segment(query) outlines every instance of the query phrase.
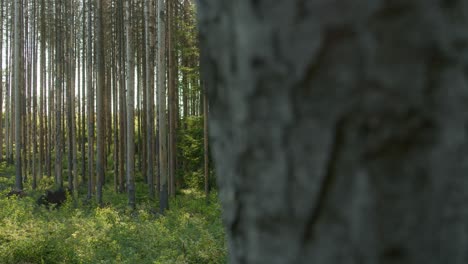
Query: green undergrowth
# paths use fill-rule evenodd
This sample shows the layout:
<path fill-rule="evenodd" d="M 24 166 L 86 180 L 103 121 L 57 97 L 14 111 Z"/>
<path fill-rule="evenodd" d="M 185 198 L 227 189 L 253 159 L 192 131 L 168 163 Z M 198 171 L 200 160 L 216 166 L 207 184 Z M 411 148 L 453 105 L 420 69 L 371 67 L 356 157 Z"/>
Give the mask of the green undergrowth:
<path fill-rule="evenodd" d="M 14 169 L 1 164 L 0 171 L 0 263 L 131 263 L 226 263 L 227 254 L 223 229 L 220 216 L 221 212 L 216 193 L 212 194 L 207 201 L 201 193 L 193 190 L 184 190 L 176 198 L 171 200 L 170 209 L 164 216 L 156 214 L 158 201 L 151 201 L 141 194 L 146 191 L 146 186 L 142 183 L 137 186 L 140 195 L 137 196 L 138 206 L 135 211 L 129 211 L 125 194 L 115 194 L 110 186 L 106 186 L 104 197 L 106 206 L 99 208 L 94 202 L 85 203 L 83 198 L 74 203 L 71 198 L 58 210 L 49 210 L 37 206 L 35 201 L 43 191 L 30 191 L 27 184 L 25 188 L 27 196 L 23 198 L 5 198 L 13 183 Z M 41 188 L 49 187 L 51 180 L 46 178 L 40 184 Z"/>

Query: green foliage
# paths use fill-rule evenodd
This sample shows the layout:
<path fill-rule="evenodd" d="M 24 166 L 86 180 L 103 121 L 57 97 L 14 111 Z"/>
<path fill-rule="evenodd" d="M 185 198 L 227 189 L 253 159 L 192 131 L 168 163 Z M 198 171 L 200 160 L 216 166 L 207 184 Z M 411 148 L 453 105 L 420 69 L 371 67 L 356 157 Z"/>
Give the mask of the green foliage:
<path fill-rule="evenodd" d="M 178 171 L 177 178 L 183 179 L 184 187 L 200 190 L 204 190 L 204 154 L 203 121 L 203 117 L 188 117 L 185 121 L 187 125 L 187 129 L 179 131 L 177 146 L 178 150 L 178 160 L 182 161 L 180 166 L 182 169 Z M 214 185 L 213 181 L 209 184 Z M 210 177 L 212 180 L 214 177 Z"/>
<path fill-rule="evenodd" d="M 185 190 L 171 202 L 169 211 L 163 216 L 156 214 L 157 201 L 152 202 L 142 194 L 146 192 L 146 184 L 137 183 L 137 194 L 138 207 L 136 211 L 131 211 L 127 206 L 126 194 L 115 194 L 110 184 L 106 185 L 104 194 L 106 206 L 102 208 L 97 207 L 94 201 L 87 202 L 80 200 L 74 203 L 71 198 L 58 210 L 49 210 L 36 206 L 35 200 L 43 191 L 30 191 L 28 183 L 26 186 L 27 198 L 5 198 L 15 179 L 1 176 L 5 168 L 0 167 L 0 224 L 0 259 L 2 263 L 128 263 L 227 263 L 224 233 L 220 216 L 221 212 L 216 193 L 210 195 L 208 203 L 200 191 Z M 40 183 L 40 187 L 50 187 L 53 182 L 45 177 Z"/>

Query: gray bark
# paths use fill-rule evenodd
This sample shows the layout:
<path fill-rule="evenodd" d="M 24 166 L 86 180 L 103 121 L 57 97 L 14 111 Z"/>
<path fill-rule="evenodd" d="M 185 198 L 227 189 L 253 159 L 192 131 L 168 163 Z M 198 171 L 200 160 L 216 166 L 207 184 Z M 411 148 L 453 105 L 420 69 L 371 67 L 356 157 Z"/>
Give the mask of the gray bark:
<path fill-rule="evenodd" d="M 104 80 L 105 76 L 105 62 L 103 46 L 104 39 L 103 28 L 103 7 L 102 0 L 96 0 L 97 9 L 96 14 L 97 33 L 96 50 L 97 56 L 96 56 L 98 72 L 97 75 L 97 85 L 96 89 L 97 93 L 97 143 L 97 158 L 96 162 L 97 192 L 97 201 L 100 206 L 103 202 L 102 194 L 102 190 L 104 182 L 105 164 L 104 146 L 105 138 L 105 107 L 104 103 L 105 89 L 106 89 Z"/>
<path fill-rule="evenodd" d="M 134 110 L 135 88 L 134 72 L 135 66 L 135 57 L 133 45 L 131 20 L 132 2 L 131 0 L 126 0 L 125 3 L 126 4 L 125 25 L 127 36 L 126 43 L 127 65 L 127 74 L 126 72 L 127 80 L 127 106 L 126 110 L 127 114 L 127 180 L 127 186 L 129 205 L 134 210 L 136 206 L 135 195 L 135 158 L 134 119 Z"/>
<path fill-rule="evenodd" d="M 167 46 L 168 52 L 167 56 L 168 68 L 168 121 L 169 125 L 168 130 L 168 150 L 169 156 L 168 160 L 169 174 L 169 194 L 171 197 L 175 197 L 176 189 L 176 181 L 175 177 L 176 173 L 176 102 L 176 83 L 175 81 L 177 77 L 175 73 L 174 37 L 174 27 L 173 23 L 174 17 L 173 6 L 174 4 L 172 0 L 166 0 L 167 36 Z"/>
<path fill-rule="evenodd" d="M 149 197 L 153 199 L 155 198 L 154 173 L 153 141 L 154 133 L 154 66 L 153 62 L 154 58 L 154 42 L 153 33 L 155 29 L 154 24 L 154 0 L 145 0 L 145 35 L 146 73 L 146 87 L 147 91 L 146 108 L 146 130 L 147 172 L 149 193 Z"/>
<path fill-rule="evenodd" d="M 21 30 L 22 6 L 22 2 L 19 0 L 14 0 L 14 48 L 13 57 L 14 61 L 13 70 L 13 82 L 15 110 L 15 164 L 16 172 L 15 183 L 15 187 L 18 191 L 23 189 L 23 183 L 21 151 L 22 146 L 21 137 L 22 132 L 21 129 L 22 128 L 21 121 L 21 90 L 22 90 L 20 78 L 21 78 L 22 63 Z"/>
<path fill-rule="evenodd" d="M 61 188 L 63 187 L 62 166 L 63 145 L 62 114 L 62 103 L 63 81 L 63 60 L 62 25 L 62 16 L 61 12 L 62 8 L 61 0 L 58 0 L 56 4 L 56 8 L 55 19 L 58 21 L 55 28 L 56 32 L 56 37 L 55 66 L 55 87 L 56 92 L 55 109 L 55 116 L 56 120 L 55 125 L 55 181 L 56 187 Z"/>
<path fill-rule="evenodd" d="M 125 90 L 125 78 L 126 74 L 125 69 L 125 60 L 124 37 L 124 33 L 123 0 L 119 0 L 118 4 L 119 24 L 119 64 L 120 77 L 119 84 L 119 121 L 120 125 L 119 132 L 119 145 L 120 143 L 119 151 L 119 192 L 123 192 L 125 189 L 125 169 L 124 165 L 125 161 L 126 146 L 125 142 L 126 130 L 125 124 L 126 124 L 125 102 L 126 98 Z"/>
<path fill-rule="evenodd" d="M 203 69 L 210 100 L 210 131 L 232 263 L 468 263 L 467 242 L 468 159 L 467 144 L 468 96 L 467 77 L 468 3 L 464 1 L 287 1 L 235 1 L 199 0 Z"/>
<path fill-rule="evenodd" d="M 88 131 L 88 191 L 87 198 L 90 199 L 93 194 L 95 190 L 95 183 L 94 160 L 94 97 L 95 94 L 93 84 L 93 62 L 92 57 L 93 51 L 92 20 L 92 0 L 88 0 L 88 31 L 87 54 L 87 91 Z"/>
<path fill-rule="evenodd" d="M 3 90 L 5 86 L 4 78 L 4 74 L 2 71 L 0 74 L 0 160 L 3 160 L 3 137 L 4 133 L 3 128 Z M 5 55 L 3 50 L 4 36 L 4 21 L 3 23 L 4 17 L 4 3 L 3 0 L 0 4 L 0 55 L 1 59 Z M 3 70 L 3 60 L 4 59 L 0 60 L 0 70 L 4 71 Z"/>
<path fill-rule="evenodd" d="M 158 64 L 158 72 L 157 70 L 158 78 L 158 116 L 159 114 L 158 122 L 159 144 L 159 162 L 160 184 L 160 212 L 162 213 L 169 207 L 168 198 L 168 167 L 167 144 L 167 125 L 166 102 L 166 50 L 165 46 L 166 42 L 165 32 L 166 24 L 166 14 L 164 2 L 162 0 L 158 0 L 158 54 L 157 58 Z"/>
<path fill-rule="evenodd" d="M 209 177 L 210 173 L 209 168 L 209 149 L 208 128 L 208 103 L 206 91 L 203 87 L 203 93 L 204 97 L 203 104 L 203 125 L 204 137 L 203 135 L 204 141 L 204 185 L 205 195 L 208 200 L 209 197 L 210 188 L 209 183 Z"/>

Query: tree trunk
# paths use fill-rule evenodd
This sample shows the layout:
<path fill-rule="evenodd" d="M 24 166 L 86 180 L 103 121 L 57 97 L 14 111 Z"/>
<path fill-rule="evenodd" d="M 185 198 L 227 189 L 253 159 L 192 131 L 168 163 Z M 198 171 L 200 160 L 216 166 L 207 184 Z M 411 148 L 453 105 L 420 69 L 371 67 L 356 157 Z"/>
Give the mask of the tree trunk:
<path fill-rule="evenodd" d="M 45 0 L 41 0 L 41 5 L 40 12 L 41 14 L 40 29 L 41 34 L 40 39 L 40 88 L 39 121 L 39 160 L 38 173 L 39 177 L 38 180 L 42 179 L 45 160 L 45 122 L 46 118 L 45 113 L 46 109 L 45 104 L 46 78 L 46 50 L 45 46 L 46 40 L 45 36 L 46 34 L 45 11 Z"/>
<path fill-rule="evenodd" d="M 118 4 L 119 30 L 119 68 L 120 72 L 119 85 L 119 121 L 120 125 L 119 134 L 119 142 L 120 146 L 119 159 L 119 192 L 124 192 L 125 188 L 125 160 L 126 146 L 125 142 L 126 136 L 126 113 L 125 109 L 126 101 L 126 94 L 125 90 L 126 86 L 125 80 L 126 80 L 125 64 L 124 31 L 124 23 L 123 0 L 119 0 Z"/>
<path fill-rule="evenodd" d="M 467 263 L 466 207 L 468 184 L 466 176 L 468 162 L 466 129 L 468 88 L 465 79 L 466 45 L 461 45 L 468 37 L 466 19 L 453 19 L 455 12 L 460 18 L 468 15 L 465 1 L 350 1 L 328 4 L 323 1 L 281 1 L 277 2 L 200 0 L 200 24 L 204 74 L 211 104 L 210 122 L 212 142 L 232 263 Z"/>
<path fill-rule="evenodd" d="M 56 187 L 61 188 L 63 187 L 62 166 L 63 141 L 62 126 L 62 100 L 63 82 L 62 59 L 63 61 L 62 52 L 63 52 L 62 47 L 62 25 L 61 21 L 62 19 L 61 0 L 57 0 L 55 17 L 57 21 L 56 28 L 56 48 L 55 69 L 56 67 L 55 76 L 56 81 L 55 85 L 56 95 L 56 102 L 55 114 L 56 118 L 55 127 L 56 136 L 55 141 L 55 181 Z"/>
<path fill-rule="evenodd" d="M 0 72 L 0 161 L 3 161 L 3 145 L 4 141 L 3 134 L 4 136 L 3 121 L 3 93 L 5 85 L 4 79 L 3 64 L 3 59 L 1 59 L 0 62 L 0 70 L 3 72 Z M 4 42 L 4 5 L 4 1 L 3 0 L 0 4 L 0 58 L 3 58 L 4 54 L 3 46 Z"/>
<path fill-rule="evenodd" d="M 22 55 L 21 36 L 22 36 L 21 32 L 22 4 L 22 0 L 15 0 L 14 3 L 14 51 L 13 57 L 14 59 L 13 74 L 14 78 L 13 79 L 14 83 L 13 84 L 15 94 L 14 98 L 15 104 L 15 163 L 16 173 L 15 184 L 15 188 L 19 191 L 23 189 L 23 183 L 21 151 L 22 147 L 21 116 L 21 90 L 22 90 L 20 77 L 21 79 L 22 61 Z"/>
<path fill-rule="evenodd" d="M 175 69 L 174 38 L 174 33 L 173 20 L 174 16 L 173 7 L 173 0 L 166 0 L 167 12 L 167 28 L 168 63 L 168 93 L 169 115 L 169 132 L 168 136 L 169 154 L 169 194 L 173 197 L 175 196 L 176 186 L 175 182 L 176 172 L 175 174 L 176 166 L 176 115 L 176 73 Z"/>
<path fill-rule="evenodd" d="M 37 88 L 36 83 L 40 83 L 37 80 L 37 23 L 37 16 L 36 14 L 37 10 L 37 6 L 36 2 L 33 2 L 33 22 L 32 29 L 33 27 L 31 52 L 32 56 L 32 76 L 30 84 L 31 86 L 32 111 L 31 122 L 32 128 L 31 132 L 32 154 L 32 179 L 33 177 L 32 185 L 32 189 L 35 190 L 37 186 L 38 166 L 40 164 L 37 159 L 38 149 L 38 140 L 37 125 L 38 121 L 37 104 L 37 91 L 33 91 L 33 88 Z M 1 108 L 1 99 L 0 101 L 0 110 Z M 2 144 L 0 140 L 0 145 Z M 1 128 L 1 122 L 0 125 Z"/>
<path fill-rule="evenodd" d="M 205 88 L 203 87 L 204 102 L 203 107 L 203 116 L 204 146 L 204 185 L 205 195 L 208 200 L 210 190 L 209 181 L 209 177 L 210 173 L 209 168 L 209 148 L 208 141 L 209 143 L 208 134 L 208 105 L 207 94 Z"/>
<path fill-rule="evenodd" d="M 155 30 L 153 20 L 154 22 L 154 0 L 145 0 L 145 27 L 146 37 L 145 41 L 146 57 L 146 87 L 147 91 L 146 108 L 146 129 L 147 173 L 147 180 L 150 200 L 155 198 L 154 173 L 154 162 L 153 148 L 154 126 L 154 66 L 153 62 L 154 58 L 154 40 L 152 32 Z"/>
<path fill-rule="evenodd" d="M 103 21 L 102 0 L 96 0 L 97 8 L 96 18 L 97 30 L 96 55 L 98 69 L 97 84 L 96 91 L 97 89 L 97 158 L 96 165 L 97 187 L 97 201 L 99 205 L 102 205 L 102 191 L 104 179 L 104 174 L 105 170 L 104 165 L 104 157 L 105 148 L 104 150 L 105 136 L 105 116 L 104 101 L 105 89 L 106 89 L 104 81 L 105 76 L 103 42 Z"/>
<path fill-rule="evenodd" d="M 131 20 L 131 14 L 132 0 L 126 0 L 126 9 L 125 22 L 127 37 L 126 45 L 127 61 L 127 109 L 126 107 L 127 115 L 127 186 L 129 205 L 134 210 L 136 206 L 135 195 L 135 151 L 134 132 L 135 128 L 134 123 L 134 91 L 135 87 L 134 82 L 134 70 L 135 68 L 133 44 Z"/>
<path fill-rule="evenodd" d="M 92 46 L 93 42 L 92 33 L 92 6 L 91 1 L 93 0 L 88 0 L 88 25 L 87 62 L 87 96 L 88 102 L 87 106 L 88 110 L 88 178 L 88 191 L 87 198 L 90 199 L 94 193 L 95 187 L 94 157 L 94 99 L 93 78 L 92 57 L 93 53 Z"/>
<path fill-rule="evenodd" d="M 159 143 L 159 154 L 160 162 L 159 160 L 160 180 L 160 212 L 163 213 L 169 207 L 168 198 L 168 173 L 167 150 L 167 133 L 166 94 L 166 50 L 165 46 L 166 42 L 165 32 L 166 16 L 165 6 L 163 0 L 158 0 L 158 59 L 157 57 L 158 65 L 158 113 L 159 117 L 158 121 Z"/>
<path fill-rule="evenodd" d="M 85 146 L 86 140 L 85 134 L 86 135 L 85 125 L 86 115 L 86 97 L 85 93 L 86 85 L 86 46 L 87 42 L 86 37 L 86 1 L 82 1 L 82 59 L 82 63 L 81 67 L 82 75 L 81 87 L 82 91 L 81 94 L 82 98 L 81 113 L 81 137 L 80 137 L 82 162 L 81 166 L 82 178 L 82 184 L 85 184 L 88 177 L 85 176 L 87 175 L 86 168 L 86 150 Z"/>

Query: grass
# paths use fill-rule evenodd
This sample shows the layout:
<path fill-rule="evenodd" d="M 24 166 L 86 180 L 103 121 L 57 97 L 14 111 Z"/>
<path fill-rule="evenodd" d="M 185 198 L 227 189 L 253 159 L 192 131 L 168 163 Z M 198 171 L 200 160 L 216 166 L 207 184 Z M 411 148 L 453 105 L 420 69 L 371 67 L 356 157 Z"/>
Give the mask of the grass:
<path fill-rule="evenodd" d="M 151 202 L 145 197 L 147 187 L 142 183 L 137 183 L 138 197 L 138 206 L 136 211 L 130 211 L 127 206 L 126 194 L 114 194 L 111 184 L 106 185 L 104 196 L 107 205 L 103 208 L 98 208 L 94 202 L 86 203 L 81 200 L 74 204 L 71 198 L 58 210 L 49 210 L 37 206 L 35 202 L 38 196 L 53 182 L 45 177 L 40 183 L 41 191 L 31 191 L 28 184 L 24 187 L 29 196 L 22 198 L 5 198 L 14 182 L 14 168 L 0 164 L 0 263 L 44 263 L 48 264 L 59 263 L 198 263 L 227 263 L 227 253 L 223 229 L 220 216 L 221 212 L 216 193 L 211 194 L 208 204 L 200 192 L 192 190 L 183 190 L 179 196 L 170 202 L 170 210 L 163 216 L 153 213 L 156 209 L 158 201 Z"/>

